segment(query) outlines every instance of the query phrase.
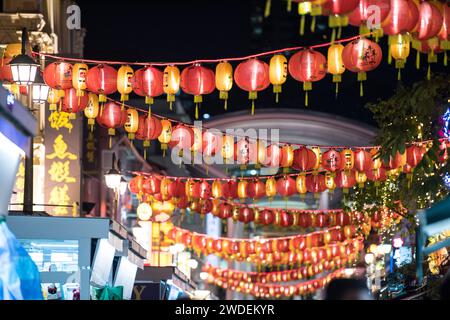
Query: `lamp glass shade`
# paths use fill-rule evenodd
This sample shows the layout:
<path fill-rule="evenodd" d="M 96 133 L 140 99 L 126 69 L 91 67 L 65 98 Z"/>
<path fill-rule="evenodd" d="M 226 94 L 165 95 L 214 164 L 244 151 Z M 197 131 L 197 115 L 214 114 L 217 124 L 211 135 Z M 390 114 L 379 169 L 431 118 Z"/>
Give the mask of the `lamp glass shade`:
<path fill-rule="evenodd" d="M 118 173 L 109 173 L 105 174 L 105 182 L 108 188 L 114 189 L 118 189 L 120 187 L 121 181 L 122 176 Z"/>
<path fill-rule="evenodd" d="M 34 83 L 33 86 L 32 93 L 33 91 L 33 96 L 32 98 L 33 102 L 38 103 L 43 103 L 47 101 L 49 91 L 49 87 L 46 84 L 42 83 Z"/>
<path fill-rule="evenodd" d="M 152 217 L 153 211 L 151 205 L 145 202 L 144 202 L 140 204 L 139 205 L 137 208 L 137 215 L 139 220 L 144 221 L 148 221 Z"/>
<path fill-rule="evenodd" d="M 34 83 L 39 65 L 30 57 L 26 55 L 22 54 L 14 58 L 9 64 L 12 72 L 13 80 L 16 84 L 21 85 L 30 85 Z"/>

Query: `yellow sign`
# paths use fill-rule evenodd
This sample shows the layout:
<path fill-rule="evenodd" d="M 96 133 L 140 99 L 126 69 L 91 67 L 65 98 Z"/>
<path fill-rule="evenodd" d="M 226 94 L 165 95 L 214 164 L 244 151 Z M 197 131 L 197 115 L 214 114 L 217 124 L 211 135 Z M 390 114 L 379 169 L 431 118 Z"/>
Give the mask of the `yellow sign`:
<path fill-rule="evenodd" d="M 55 130 L 59 131 L 59 129 L 64 128 L 68 129 L 69 133 L 70 133 L 73 128 L 73 124 L 70 121 L 69 113 L 65 112 L 58 112 L 56 111 L 51 113 L 48 119 L 49 121 L 50 127 L 55 129 Z"/>
<path fill-rule="evenodd" d="M 54 152 L 50 154 L 46 155 L 47 159 L 51 159 L 58 158 L 58 159 L 63 160 L 67 158 L 70 160 L 76 160 L 77 156 L 74 154 L 67 151 L 68 147 L 63 138 L 63 134 L 59 134 L 61 135 L 58 135 L 54 142 L 53 146 Z"/>

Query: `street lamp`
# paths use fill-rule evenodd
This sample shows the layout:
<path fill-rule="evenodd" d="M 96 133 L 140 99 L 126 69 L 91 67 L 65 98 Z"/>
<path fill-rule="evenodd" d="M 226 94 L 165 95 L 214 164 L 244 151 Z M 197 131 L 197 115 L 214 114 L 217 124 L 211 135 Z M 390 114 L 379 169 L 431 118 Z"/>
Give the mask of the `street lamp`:
<path fill-rule="evenodd" d="M 34 103 L 44 103 L 47 101 L 49 90 L 49 88 L 45 83 L 40 72 L 39 71 L 36 75 L 35 80 L 32 86 L 32 99 Z"/>
<path fill-rule="evenodd" d="M 113 190 L 118 190 L 120 187 L 122 177 L 120 173 L 115 167 L 115 153 L 113 153 L 112 158 L 112 166 L 110 170 L 104 175 L 105 177 L 105 182 L 108 188 L 115 189 Z"/>
<path fill-rule="evenodd" d="M 128 187 L 128 183 L 122 176 L 121 180 L 119 190 L 120 188 L 120 194 L 123 196 L 125 194 Z"/>
<path fill-rule="evenodd" d="M 26 51 L 27 33 L 26 28 L 22 28 L 22 44 L 21 53 L 11 60 L 9 64 L 11 68 L 13 79 L 14 82 L 19 85 L 30 85 L 34 83 L 39 65 L 36 61 L 26 54 L 25 49 Z"/>

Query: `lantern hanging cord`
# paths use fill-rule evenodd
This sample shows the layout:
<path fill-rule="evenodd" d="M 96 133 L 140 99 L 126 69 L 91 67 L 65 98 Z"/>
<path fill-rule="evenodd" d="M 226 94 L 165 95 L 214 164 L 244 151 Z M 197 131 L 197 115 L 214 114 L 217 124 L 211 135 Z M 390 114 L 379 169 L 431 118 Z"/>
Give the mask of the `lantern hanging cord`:
<path fill-rule="evenodd" d="M 380 149 L 380 146 L 341 146 L 319 145 L 308 145 L 296 143 L 288 142 L 276 142 L 276 144 L 282 146 L 286 145 L 300 147 L 316 148 L 325 149 L 353 149 L 351 150 L 361 149 L 365 150 L 372 149 Z M 164 119 L 177 124 L 181 124 L 187 126 L 191 128 L 196 128 L 196 126 L 191 124 L 186 123 L 166 116 L 162 116 L 152 112 L 151 115 L 156 117 L 160 119 Z M 118 101 L 109 97 L 105 97 L 110 101 L 121 105 L 122 103 L 125 107 L 134 109 L 147 114 L 149 113 L 148 109 L 145 109 L 134 106 L 132 106 L 121 101 Z M 228 134 L 225 132 L 215 129 L 214 130 L 215 132 L 219 132 L 224 135 L 232 136 L 238 138 L 249 138 L 245 135 L 233 134 Z M 430 139 L 431 140 L 417 141 L 407 143 L 407 145 L 415 145 L 426 144 L 434 141 Z M 261 140 L 271 144 L 271 140 L 268 138 L 259 138 L 256 140 Z M 448 138 L 439 138 L 438 141 L 441 142 L 446 140 L 450 142 L 450 137 Z M 206 130 L 210 130 L 210 128 L 205 126 L 202 123 L 202 129 L 204 129 L 202 132 Z"/>
<path fill-rule="evenodd" d="M 203 63 L 217 63 L 225 61 L 241 61 L 260 57 L 267 56 L 290 51 L 294 51 L 306 48 L 316 49 L 317 48 L 326 47 L 336 43 L 346 43 L 364 37 L 372 35 L 372 32 L 363 35 L 359 35 L 347 38 L 310 46 L 296 46 L 273 50 L 245 56 L 214 59 L 199 59 L 190 61 L 178 62 L 134 62 L 116 61 L 98 60 L 79 58 L 70 58 L 44 53 L 33 51 L 33 55 L 39 55 L 61 61 L 85 63 L 90 64 L 98 64 L 121 65 L 151 66 L 166 66 L 177 65 L 179 66 Z"/>

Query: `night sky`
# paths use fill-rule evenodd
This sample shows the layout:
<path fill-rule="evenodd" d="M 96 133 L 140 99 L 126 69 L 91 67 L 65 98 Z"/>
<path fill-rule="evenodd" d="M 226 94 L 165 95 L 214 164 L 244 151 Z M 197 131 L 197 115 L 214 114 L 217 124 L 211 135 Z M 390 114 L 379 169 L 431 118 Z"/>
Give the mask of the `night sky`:
<path fill-rule="evenodd" d="M 261 13 L 264 9 L 265 0 L 232 1 L 130 1 L 125 2 L 107 1 L 77 1 L 82 11 L 82 25 L 87 31 L 85 42 L 85 58 L 94 59 L 129 61 L 179 61 L 242 56 L 259 52 L 293 46 L 318 44 L 329 41 L 331 31 L 327 26 L 327 18 L 322 17 L 318 20 L 315 34 L 309 31 L 310 17 L 306 23 L 306 35 L 300 36 L 298 31 L 299 17 L 294 6 L 291 13 L 286 12 L 285 2 L 280 0 L 272 0 L 272 12 L 269 18 L 261 20 Z M 392 95 L 398 83 L 396 70 L 383 56 L 383 62 L 377 70 L 368 73 L 368 80 L 365 84 L 365 96 L 360 98 L 356 74 L 347 71 L 344 75 L 339 97 L 335 100 L 334 87 L 330 75 L 321 81 L 313 84 L 313 90 L 310 96 L 310 109 L 339 115 L 374 124 L 370 112 L 363 106 L 368 102 L 373 102 L 380 98 L 385 99 Z M 299 109 L 304 108 L 304 96 L 300 83 L 289 77 L 277 105 L 271 87 L 258 94 L 257 109 L 277 107 Z M 426 78 L 426 55 L 422 55 L 422 65 L 420 71 L 415 68 L 415 50 L 411 50 L 411 54 L 406 67 L 403 71 L 402 78 L 406 85 Z M 230 94 L 229 111 L 250 109 L 247 93 L 234 86 Z M 202 109 L 213 115 L 223 113 L 222 103 L 218 98 L 218 91 L 204 98 Z M 447 72 L 440 54 L 438 63 L 432 66 L 433 71 Z M 358 35 L 358 28 L 348 27 L 343 30 L 343 37 Z M 386 37 L 380 41 L 384 56 L 387 54 Z M 189 114 L 193 114 L 190 96 L 186 96 Z M 326 49 L 319 50 L 326 56 Z M 270 56 L 263 59 L 268 63 Z M 215 65 L 207 65 L 214 69 Z"/>

